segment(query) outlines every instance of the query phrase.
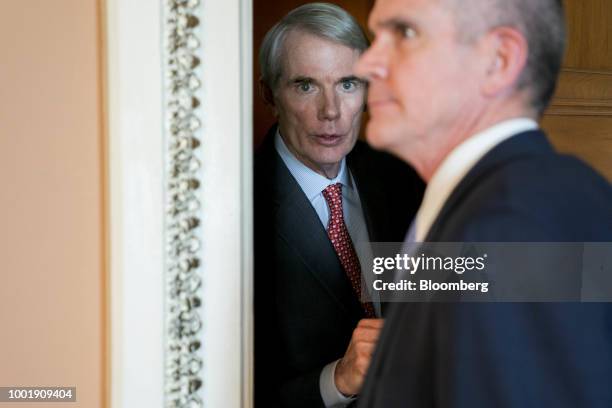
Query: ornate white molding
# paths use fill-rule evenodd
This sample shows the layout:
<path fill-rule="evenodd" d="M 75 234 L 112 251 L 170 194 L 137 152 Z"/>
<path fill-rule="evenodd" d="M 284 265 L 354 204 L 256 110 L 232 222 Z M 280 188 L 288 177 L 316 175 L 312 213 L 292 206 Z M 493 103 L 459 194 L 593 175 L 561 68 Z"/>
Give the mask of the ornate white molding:
<path fill-rule="evenodd" d="M 198 69 L 201 59 L 200 40 L 198 36 L 200 0 L 165 0 L 164 27 L 165 37 L 164 72 L 166 80 L 164 104 L 166 121 L 165 131 L 168 144 L 166 158 L 167 162 L 165 176 L 166 183 L 165 198 L 167 209 L 165 221 L 166 245 L 166 275 L 165 408 L 203 408 L 203 401 L 199 391 L 203 383 L 202 372 L 203 362 L 200 350 L 202 346 L 202 325 L 201 306 L 202 302 L 201 245 L 200 229 L 201 197 L 199 190 L 201 179 L 200 133 L 202 124 L 200 104 L 201 77 Z"/>
<path fill-rule="evenodd" d="M 111 266 L 109 288 L 111 407 L 211 407 L 244 408 L 252 406 L 252 117 L 252 32 L 250 0 L 129 0 L 105 0 L 106 18 L 109 142 L 110 250 Z"/>

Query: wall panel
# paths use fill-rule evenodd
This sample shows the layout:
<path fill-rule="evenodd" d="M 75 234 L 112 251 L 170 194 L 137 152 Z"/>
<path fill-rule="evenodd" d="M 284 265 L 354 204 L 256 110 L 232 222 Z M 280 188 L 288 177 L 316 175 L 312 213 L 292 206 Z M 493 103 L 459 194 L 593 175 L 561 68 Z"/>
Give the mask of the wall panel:
<path fill-rule="evenodd" d="M 552 142 L 560 151 L 575 154 L 588 162 L 612 181 L 612 23 L 612 2 L 605 0 L 565 0 L 568 25 L 568 46 L 564 68 L 559 81 L 559 85 L 551 106 L 544 117 L 543 125 L 550 135 Z"/>
<path fill-rule="evenodd" d="M 0 186 L 0 275 L 0 325 L 2 333 L 0 352 L 0 386 L 77 386 L 77 402 L 69 406 L 95 408 L 104 406 L 104 288 L 103 149 L 101 110 L 99 0 L 0 1 L 0 48 L 2 52 L 0 67 Z M 19 407 L 59 406 L 55 404 L 23 404 Z"/>

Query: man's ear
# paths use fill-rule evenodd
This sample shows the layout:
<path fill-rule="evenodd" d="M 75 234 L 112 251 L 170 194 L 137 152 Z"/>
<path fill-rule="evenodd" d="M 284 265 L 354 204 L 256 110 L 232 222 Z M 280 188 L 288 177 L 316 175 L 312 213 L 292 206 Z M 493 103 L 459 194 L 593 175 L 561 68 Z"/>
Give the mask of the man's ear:
<path fill-rule="evenodd" d="M 275 116 L 277 116 L 277 111 L 274 99 L 274 94 L 271 88 L 264 82 L 261 77 L 258 82 L 259 88 L 259 92 L 265 103 L 271 107 L 273 111 Z"/>
<path fill-rule="evenodd" d="M 516 85 L 522 72 L 525 68 L 527 61 L 529 49 L 527 41 L 521 32 L 511 27 L 499 27 L 494 29 L 488 34 L 487 43 L 488 53 L 487 51 L 486 81 L 483 90 L 487 96 L 493 96 L 503 93 L 511 92 Z"/>

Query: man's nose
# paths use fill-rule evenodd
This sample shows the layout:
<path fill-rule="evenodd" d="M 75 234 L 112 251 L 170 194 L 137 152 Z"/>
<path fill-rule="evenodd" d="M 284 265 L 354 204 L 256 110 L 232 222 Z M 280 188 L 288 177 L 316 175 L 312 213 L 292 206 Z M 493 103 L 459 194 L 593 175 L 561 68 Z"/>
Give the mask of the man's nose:
<path fill-rule="evenodd" d="M 354 71 L 357 76 L 369 81 L 377 79 L 383 79 L 387 77 L 387 60 L 383 46 L 376 41 L 375 40 L 368 49 L 362 53 L 355 65 Z"/>
<path fill-rule="evenodd" d="M 319 120 L 324 120 L 328 121 L 335 120 L 339 118 L 341 114 L 339 96 L 333 91 L 324 91 L 321 97 L 322 99 L 320 103 L 319 116 Z"/>

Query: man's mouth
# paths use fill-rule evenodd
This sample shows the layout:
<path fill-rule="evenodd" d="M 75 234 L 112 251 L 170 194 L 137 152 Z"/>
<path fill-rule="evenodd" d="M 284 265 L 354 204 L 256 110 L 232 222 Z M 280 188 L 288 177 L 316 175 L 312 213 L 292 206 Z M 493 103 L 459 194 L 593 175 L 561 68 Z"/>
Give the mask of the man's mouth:
<path fill-rule="evenodd" d="M 326 133 L 322 134 L 315 134 L 314 136 L 318 142 L 319 143 L 324 145 L 331 146 L 338 144 L 341 140 L 343 136 L 343 135 L 335 133 L 333 134 L 329 133 Z"/>

